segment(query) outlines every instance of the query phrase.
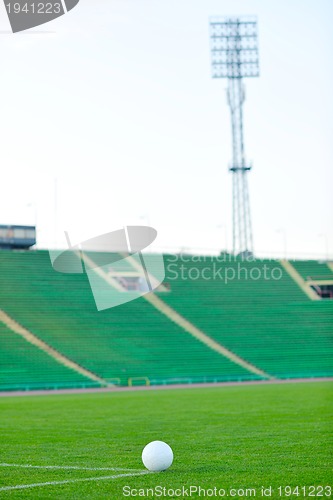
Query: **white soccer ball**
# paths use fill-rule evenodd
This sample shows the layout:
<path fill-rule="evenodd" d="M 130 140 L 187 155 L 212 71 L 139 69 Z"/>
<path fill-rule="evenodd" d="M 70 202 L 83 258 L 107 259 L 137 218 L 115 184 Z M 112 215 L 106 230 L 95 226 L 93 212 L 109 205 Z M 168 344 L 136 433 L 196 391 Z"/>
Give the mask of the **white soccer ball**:
<path fill-rule="evenodd" d="M 169 468 L 173 461 L 173 452 L 171 448 L 167 443 L 160 441 L 153 441 L 146 445 L 142 453 L 142 460 L 144 465 L 149 471 L 158 472 L 163 471 Z"/>

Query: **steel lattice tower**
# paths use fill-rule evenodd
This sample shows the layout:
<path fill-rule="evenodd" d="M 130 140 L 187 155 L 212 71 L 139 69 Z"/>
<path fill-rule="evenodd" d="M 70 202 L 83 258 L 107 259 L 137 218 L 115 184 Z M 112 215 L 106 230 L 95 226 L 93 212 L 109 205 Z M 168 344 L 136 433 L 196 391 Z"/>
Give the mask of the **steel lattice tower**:
<path fill-rule="evenodd" d="M 245 160 L 243 133 L 243 104 L 245 97 L 243 77 L 259 77 L 259 68 L 257 34 L 257 20 L 252 17 L 227 17 L 223 18 L 212 18 L 210 22 L 212 62 L 212 78 L 228 78 L 228 98 L 231 114 L 233 151 L 232 163 L 229 169 L 233 175 L 233 251 L 235 255 L 242 252 L 253 252 L 253 240 L 249 196 L 248 179 L 247 175 L 253 166 Z"/>

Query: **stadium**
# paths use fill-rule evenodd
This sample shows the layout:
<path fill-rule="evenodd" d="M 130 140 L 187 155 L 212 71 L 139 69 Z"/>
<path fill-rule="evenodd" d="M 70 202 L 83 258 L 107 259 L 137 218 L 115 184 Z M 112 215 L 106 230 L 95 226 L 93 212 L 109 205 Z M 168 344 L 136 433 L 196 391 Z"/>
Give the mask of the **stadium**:
<path fill-rule="evenodd" d="M 2 390 L 24 390 L 105 387 L 110 384 L 118 386 L 155 385 L 326 377 L 333 377 L 331 332 L 333 311 L 332 294 L 324 298 L 317 294 L 316 289 L 333 287 L 333 275 L 332 266 L 314 261 L 236 261 L 222 255 L 217 257 L 178 255 L 164 255 L 167 287 L 131 301 L 123 306 L 97 311 L 86 275 L 62 274 L 54 272 L 47 251 L 18 251 L 3 250 L 1 254 L 2 354 Z M 121 259 L 123 275 L 128 276 L 131 264 Z M 264 269 L 273 271 L 271 279 L 264 278 Z M 146 254 L 146 261 L 154 261 L 155 255 Z"/>
<path fill-rule="evenodd" d="M 0 498 L 102 499 L 131 497 L 154 498 L 293 498 L 332 497 L 333 279 L 333 259 L 329 247 L 330 232 L 322 227 L 330 219 L 328 198 L 302 201 L 301 190 L 288 199 L 286 187 L 286 208 L 256 208 L 275 193 L 277 187 L 255 184 L 254 215 L 250 210 L 249 183 L 253 163 L 245 160 L 243 112 L 245 82 L 259 75 L 257 17 L 235 16 L 227 12 L 223 17 L 209 18 L 212 79 L 224 78 L 228 89 L 221 128 L 228 127 L 232 146 L 232 159 L 227 170 L 233 186 L 222 182 L 229 206 L 221 227 L 215 204 L 209 216 L 211 193 L 191 201 L 192 192 L 196 193 L 196 180 L 179 195 L 154 192 L 162 173 L 168 182 L 182 185 L 180 164 L 169 168 L 161 162 L 161 172 L 154 178 L 147 169 L 140 178 L 103 169 L 103 177 L 94 178 L 95 165 L 81 185 L 85 172 L 67 164 L 50 172 L 51 191 L 40 169 L 28 182 L 39 203 L 30 203 L 25 186 L 4 194 L 0 230 L 0 419 L 1 431 Z M 73 40 L 88 40 L 92 33 L 76 31 L 66 39 L 67 33 L 90 16 L 95 36 L 101 25 L 99 43 L 108 39 L 101 17 L 112 12 L 120 26 L 131 26 L 139 12 L 126 16 L 122 6 L 111 7 L 100 1 L 97 11 L 65 2 L 74 11 L 53 23 L 76 54 L 82 53 Z M 173 450 L 173 465 L 155 470 L 142 463 L 142 449 L 155 440 L 166 442 Z M 0 156 L 12 163 L 11 186 L 16 187 L 14 176 L 23 174 L 20 148 L 16 148 L 10 161 L 6 147 Z M 195 222 L 192 241 L 182 218 L 181 207 L 187 203 Z M 267 214 L 268 220 L 276 220 L 275 241 L 255 220 L 263 221 Z M 299 239 L 292 252 L 290 233 L 304 227 L 308 248 Z M 82 93 L 76 103 L 67 102 L 79 128 Z M 217 8 L 213 0 L 209 4 L 188 16 L 198 24 L 203 10 Z M 206 243 L 208 219 L 215 220 L 212 232 L 218 244 Z M 325 244 L 325 251 L 312 248 L 315 230 Z M 70 151 L 66 123 L 59 150 Z M 165 228 L 160 210 L 164 210 L 178 231 Z M 94 88 L 102 77 L 100 73 L 83 84 Z M 35 145 L 23 153 L 32 166 Z M 48 46 L 55 58 L 60 49 L 54 39 Z M 26 36 L 29 55 L 40 50 Z M 72 192 L 82 189 L 84 203 L 79 204 Z M 17 25 L 15 17 L 10 18 L 11 25 L 23 30 L 24 15 Z M 144 213 L 143 194 L 152 206 L 148 215 Z M 121 155 L 140 155 L 140 149 L 126 152 L 121 144 Z M 79 144 L 89 160 L 88 139 Z M 196 176 L 194 170 L 186 170 L 186 182 Z M 293 206 L 300 204 L 298 218 L 292 218 Z M 51 105 L 55 123 L 59 101 Z M 161 5 L 150 15 L 158 22 Z M 42 97 L 37 106 L 41 117 L 45 103 Z M 207 177 L 200 173 L 199 184 L 208 185 Z M 200 39 L 200 33 L 188 31 L 186 36 Z M 115 202 L 102 196 L 107 192 L 115 194 Z M 206 214 L 206 224 L 200 225 L 200 213 Z M 74 80 L 70 61 L 66 74 Z M 124 135 L 132 125 L 124 119 Z M 148 96 L 154 101 L 163 88 Z M 19 46 L 8 44 L 13 55 Z M 313 171 L 308 181 L 315 183 L 316 175 Z M 314 228 L 309 212 L 316 214 Z M 33 121 L 32 130 L 43 129 Z M 56 60 L 54 74 L 62 66 Z M 265 150 L 260 137 L 258 151 Z M 96 128 L 105 131 L 103 120 Z M 153 24 L 151 34 L 159 39 Z M 255 80 L 247 97 L 250 101 Z M 191 149 L 201 149 L 191 141 Z M 330 182 L 322 179 L 322 189 Z M 128 224 L 131 212 L 137 213 Z M 24 208 L 19 212 L 20 197 Z M 112 218 L 112 211 L 122 215 Z"/>

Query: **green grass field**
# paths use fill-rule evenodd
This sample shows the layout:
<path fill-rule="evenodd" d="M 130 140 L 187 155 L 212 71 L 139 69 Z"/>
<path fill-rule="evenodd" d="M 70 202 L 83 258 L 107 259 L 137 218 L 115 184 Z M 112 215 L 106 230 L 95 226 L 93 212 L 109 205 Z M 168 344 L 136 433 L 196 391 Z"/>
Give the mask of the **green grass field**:
<path fill-rule="evenodd" d="M 226 496 L 243 497 L 242 491 L 229 490 L 256 488 L 256 497 L 261 498 L 261 486 L 274 488 L 271 498 L 280 498 L 278 486 L 299 486 L 299 496 L 293 494 L 291 498 L 311 498 L 321 492 L 307 487 L 332 484 L 332 405 L 333 384 L 329 382 L 314 383 L 221 387 L 90 394 L 23 397 L 7 397 L 0 399 L 1 460 L 0 475 L 0 498 L 103 499 L 123 499 L 123 487 L 140 488 L 164 487 L 175 490 L 182 487 L 221 488 L 226 490 Z M 141 452 L 145 444 L 155 439 L 164 440 L 173 448 L 175 458 L 172 467 L 167 472 L 142 474 Z M 11 486 L 64 481 L 74 481 L 66 483 L 43 485 L 21 489 L 7 489 Z M 17 467 L 12 464 L 40 466 L 78 467 L 78 469 Z M 331 497 L 327 488 L 322 493 L 322 497 Z M 125 477 L 114 477 L 122 474 L 141 474 Z M 105 470 L 85 470 L 84 468 L 107 468 Z M 200 498 L 198 493 L 193 493 L 192 498 Z M 107 470 L 118 467 L 125 470 Z M 177 498 L 187 498 L 183 493 Z"/>

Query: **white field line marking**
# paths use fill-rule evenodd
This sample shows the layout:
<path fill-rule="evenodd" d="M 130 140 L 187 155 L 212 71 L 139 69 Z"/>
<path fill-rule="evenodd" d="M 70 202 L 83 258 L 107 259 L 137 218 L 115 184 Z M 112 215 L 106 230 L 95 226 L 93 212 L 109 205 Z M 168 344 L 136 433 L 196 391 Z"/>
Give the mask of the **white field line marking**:
<path fill-rule="evenodd" d="M 97 477 L 85 478 L 74 479 L 70 480 L 56 481 L 52 481 L 40 483 L 36 483 L 10 486 L 0 487 L 0 491 L 7 491 L 12 490 L 25 489 L 39 487 L 53 485 L 60 485 L 81 482 L 105 480 L 115 479 L 125 477 L 129 477 L 142 475 L 149 474 L 149 471 L 143 471 L 135 473 L 129 473 L 114 475 Z"/>
<path fill-rule="evenodd" d="M 0 467 L 12 467 L 25 468 L 48 469 L 73 470 L 77 470 L 100 471 L 127 471 L 142 472 L 142 469 L 123 468 L 113 467 L 93 467 L 71 466 L 64 466 L 42 465 L 20 464 L 0 463 Z"/>

